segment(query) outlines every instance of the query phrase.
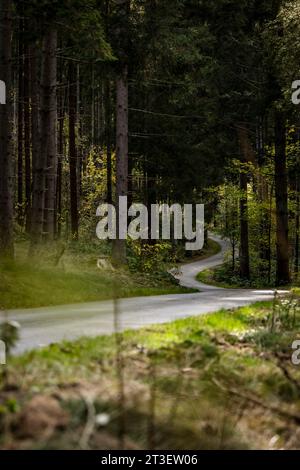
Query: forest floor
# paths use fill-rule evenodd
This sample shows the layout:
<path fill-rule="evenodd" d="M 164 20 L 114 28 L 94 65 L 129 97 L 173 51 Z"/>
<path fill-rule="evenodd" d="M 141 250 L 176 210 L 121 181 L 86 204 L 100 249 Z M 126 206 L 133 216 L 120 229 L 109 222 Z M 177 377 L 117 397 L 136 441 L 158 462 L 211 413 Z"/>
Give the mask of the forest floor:
<path fill-rule="evenodd" d="M 206 269 L 198 273 L 196 277 L 197 281 L 205 284 L 211 286 L 228 289 L 240 289 L 242 288 L 247 289 L 252 288 L 263 289 L 270 288 L 270 284 L 263 278 L 255 280 L 251 282 L 244 281 L 237 275 L 231 274 L 230 270 L 226 264 L 221 265 Z M 298 281 L 294 280 L 292 285 L 278 286 L 277 285 L 277 289 L 298 289 L 294 286 L 299 285 L 300 279 L 299 277 Z"/>
<path fill-rule="evenodd" d="M 299 337 L 300 312 L 284 328 L 274 320 L 274 304 L 270 302 L 181 320 L 168 324 L 148 327 L 138 331 L 128 331 L 121 335 L 82 339 L 75 342 L 66 342 L 10 359 L 6 372 L 2 375 L 0 395 L 0 445 L 2 449 L 76 449 L 80 448 L 103 449 L 260 449 L 299 449 L 300 435 L 300 369 L 291 364 L 292 342 Z"/>
<path fill-rule="evenodd" d="M 216 280 L 215 276 L 216 272 L 219 268 L 220 267 L 213 267 L 215 268 L 210 268 L 205 270 L 198 273 L 196 278 L 198 281 L 208 285 L 223 288 L 234 288 L 238 289 L 242 287 L 239 283 L 235 282 L 228 282 Z"/>
<path fill-rule="evenodd" d="M 0 309 L 32 308 L 37 307 L 80 303 L 112 299 L 116 294 L 116 285 L 118 290 L 117 295 L 122 298 L 152 296 L 167 294 L 193 293 L 196 290 L 180 287 L 172 277 L 165 272 L 172 264 L 164 263 L 159 272 L 149 273 L 134 273 L 124 269 L 115 271 L 109 269 L 102 270 L 97 267 L 97 260 L 101 255 L 98 245 L 85 246 L 81 245 L 72 245 L 61 254 L 57 255 L 59 248 L 54 252 L 43 251 L 39 257 L 44 261 L 38 265 L 29 260 L 27 255 L 28 247 L 26 243 L 17 244 L 16 263 L 0 267 Z M 204 259 L 213 255 L 220 249 L 216 242 L 210 241 L 207 247 L 195 256 L 196 260 Z"/>

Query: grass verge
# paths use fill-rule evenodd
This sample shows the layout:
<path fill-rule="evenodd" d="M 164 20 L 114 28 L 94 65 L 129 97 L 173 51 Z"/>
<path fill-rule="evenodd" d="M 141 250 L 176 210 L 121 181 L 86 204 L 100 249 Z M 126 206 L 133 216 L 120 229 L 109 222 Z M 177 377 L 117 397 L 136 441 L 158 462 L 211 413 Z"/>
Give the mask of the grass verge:
<path fill-rule="evenodd" d="M 34 264 L 26 259 L 26 249 L 22 246 L 17 246 L 17 258 L 15 263 L 0 266 L 0 309 L 32 308 L 37 307 L 78 303 L 111 299 L 115 296 L 124 298 L 131 297 L 170 294 L 190 293 L 195 291 L 179 287 L 173 277 L 162 270 L 156 273 L 133 273 L 126 269 L 97 269 L 97 259 L 102 256 L 97 247 L 76 247 L 72 245 L 63 255 L 56 267 L 56 252 L 48 254 L 46 250 L 41 252 L 39 262 Z"/>
<path fill-rule="evenodd" d="M 207 269 L 198 273 L 197 277 L 196 277 L 198 281 L 208 285 L 224 288 L 232 288 L 236 289 L 244 287 L 240 285 L 235 283 L 229 283 L 217 281 L 215 278 L 215 273 L 218 268 L 218 267 L 214 268 Z"/>
<path fill-rule="evenodd" d="M 196 292 L 196 290 L 183 288 L 177 284 L 173 277 L 165 272 L 169 267 L 167 262 L 160 272 L 146 273 L 133 273 L 125 269 L 120 269 L 116 271 L 97 269 L 97 259 L 99 255 L 99 246 L 71 245 L 70 249 L 66 250 L 57 266 L 53 267 L 53 261 L 56 257 L 56 253 L 42 251 L 40 257 L 44 261 L 38 265 L 28 262 L 26 255 L 28 249 L 25 243 L 17 245 L 17 260 L 15 264 L 0 266 L 0 309 L 30 308 L 106 300 L 111 299 L 115 295 L 121 298 L 173 294 L 182 294 Z M 204 259 L 217 253 L 221 248 L 216 242 L 209 240 L 208 245 L 199 253 L 189 261 Z"/>
<path fill-rule="evenodd" d="M 124 270 L 113 273 L 93 270 L 66 272 L 58 268 L 35 268 L 25 264 L 16 264 L 0 271 L 0 308 L 6 309 L 38 307 L 105 300 L 112 298 L 115 294 L 123 298 L 129 297 L 185 293 L 194 291 L 182 288 L 174 283 L 170 277 L 163 280 L 159 283 L 149 276 L 145 275 L 132 275 Z"/>
<path fill-rule="evenodd" d="M 227 275 L 228 279 L 228 283 L 224 279 L 225 275 L 224 274 L 224 265 L 220 265 L 213 268 L 207 269 L 201 272 L 196 276 L 197 280 L 205 284 L 222 288 L 235 289 L 269 289 L 274 288 L 274 285 L 267 285 L 261 281 L 254 282 L 243 280 L 237 276 L 230 277 L 230 274 Z M 284 286 L 277 286 L 277 290 L 291 290 L 294 292 L 300 292 L 300 289 L 295 288 L 291 285 L 286 285 Z"/>

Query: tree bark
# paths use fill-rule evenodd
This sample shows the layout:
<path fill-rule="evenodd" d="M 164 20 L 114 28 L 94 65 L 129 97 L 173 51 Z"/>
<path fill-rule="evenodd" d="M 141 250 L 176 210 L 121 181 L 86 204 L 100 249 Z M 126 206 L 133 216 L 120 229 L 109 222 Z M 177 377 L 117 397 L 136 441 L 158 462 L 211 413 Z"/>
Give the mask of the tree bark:
<path fill-rule="evenodd" d="M 47 167 L 46 178 L 45 207 L 44 228 L 46 239 L 51 242 L 54 239 L 56 231 L 56 194 L 57 172 L 57 111 L 57 58 L 56 54 L 57 46 L 57 31 L 52 30 L 47 34 L 45 43 L 46 49 L 48 76 L 44 76 L 45 81 L 43 85 L 47 98 L 47 105 L 44 111 L 44 118 L 41 125 L 46 127 L 41 133 L 47 137 L 45 141 L 47 145 L 45 146 Z M 44 139 L 41 144 L 44 145 Z"/>
<path fill-rule="evenodd" d="M 117 238 L 114 242 L 113 247 L 113 259 L 116 264 L 126 264 L 126 240 L 120 239 L 119 234 L 119 197 L 128 195 L 128 87 L 127 66 L 125 66 L 116 81 L 117 102 L 116 117 L 116 190 L 117 228 Z M 124 216 L 124 220 L 128 218 Z"/>
<path fill-rule="evenodd" d="M 282 112 L 277 110 L 275 113 L 275 187 L 276 209 L 276 238 L 277 260 L 277 268 L 276 279 L 277 285 L 285 285 L 290 283 L 289 252 L 289 243 L 288 210 L 288 187 L 287 170 L 286 147 L 286 119 Z"/>
<path fill-rule="evenodd" d="M 24 137 L 24 56 L 23 33 L 23 20 L 19 20 L 19 27 L 20 28 L 19 35 L 19 55 L 18 78 L 18 117 L 17 158 L 17 220 L 19 225 L 23 226 L 24 217 L 23 210 L 23 159 Z"/>
<path fill-rule="evenodd" d="M 240 188 L 241 192 L 240 205 L 240 274 L 242 278 L 246 279 L 250 279 L 250 268 L 249 245 L 249 238 L 248 215 L 248 180 L 247 173 L 242 168 L 240 175 Z"/>
<path fill-rule="evenodd" d="M 113 260 L 115 264 L 126 264 L 126 241 L 119 236 L 119 224 L 120 212 L 119 197 L 128 195 L 128 27 L 127 22 L 130 9 L 130 0 L 118 0 L 118 18 L 116 32 L 116 38 L 118 43 L 119 55 L 119 62 L 118 73 L 116 83 L 116 193 L 117 231 L 117 238 L 113 244 Z M 127 214 L 122 214 L 124 221 L 127 220 Z"/>
<path fill-rule="evenodd" d="M 69 160 L 70 182 L 70 203 L 71 225 L 71 229 L 72 239 L 78 240 L 78 195 L 77 188 L 78 190 L 77 179 L 77 159 L 76 136 L 76 126 L 77 104 L 77 92 L 76 69 L 76 65 L 70 60 L 69 67 Z"/>
<path fill-rule="evenodd" d="M 3 259 L 13 259 L 14 255 L 14 239 L 13 228 L 14 206 L 14 200 L 13 196 L 14 192 L 14 166 L 12 146 L 12 73 L 11 69 L 12 63 L 12 0 L 2 0 L 0 7 L 0 21 L 1 25 L 0 32 L 0 79 L 6 84 L 6 104 L 0 104 L 0 257 Z"/>
<path fill-rule="evenodd" d="M 106 141 L 107 163 L 107 203 L 112 204 L 112 144 L 111 140 L 112 130 L 111 121 L 112 121 L 111 98 L 110 81 L 111 80 L 107 79 L 106 88 L 105 105 L 106 127 Z"/>
<path fill-rule="evenodd" d="M 41 87 L 40 120 L 38 113 L 39 103 L 37 63 L 35 55 L 32 56 L 31 63 L 33 110 L 32 130 L 33 134 L 33 193 L 31 223 L 31 252 L 37 244 L 41 242 L 44 232 L 44 228 L 51 231 L 46 233 L 50 238 L 54 231 L 54 222 L 49 214 L 46 218 L 45 209 L 46 177 L 48 163 L 55 164 L 57 160 L 56 147 L 56 32 L 52 32 L 47 33 L 43 39 L 42 52 L 42 68 Z M 56 188 L 51 188 L 51 181 L 48 173 L 48 191 Z M 51 200 L 48 193 L 47 200 L 47 204 L 56 201 Z M 56 168 L 50 169 L 56 172 Z M 48 212 L 50 212 L 48 205 L 47 206 Z M 53 217 L 54 215 L 54 206 L 53 208 Z"/>
<path fill-rule="evenodd" d="M 240 175 L 240 189 L 241 193 L 240 202 L 240 276 L 244 279 L 250 279 L 250 267 L 249 244 L 249 236 L 248 213 L 248 176 L 245 168 L 241 168 Z M 238 134 L 240 147 L 241 159 L 241 163 L 247 163 L 253 159 L 253 153 L 246 128 L 244 124 L 240 124 L 238 127 Z"/>
<path fill-rule="evenodd" d="M 31 137 L 30 116 L 30 90 L 29 86 L 30 82 L 30 68 L 29 55 L 30 51 L 28 46 L 25 47 L 24 70 L 24 145 L 25 167 L 25 208 L 26 228 L 26 232 L 29 233 L 30 231 L 30 225 L 31 191 L 31 148 L 30 141 Z"/>
<path fill-rule="evenodd" d="M 59 239 L 61 237 L 62 225 L 62 177 L 64 150 L 64 129 L 65 107 L 65 95 L 62 87 L 63 79 L 63 59 L 61 59 L 60 68 L 60 79 L 59 102 L 59 109 L 58 116 L 59 120 L 58 133 L 58 155 L 57 178 L 57 194 L 56 207 L 57 229 L 57 235 Z"/>
<path fill-rule="evenodd" d="M 268 242 L 268 237 L 271 213 L 269 212 L 268 201 L 268 194 L 269 188 L 265 176 L 260 173 L 265 163 L 265 147 L 266 127 L 265 122 L 267 117 L 260 117 L 258 121 L 257 130 L 257 154 L 258 166 L 257 189 L 257 193 L 258 201 L 260 205 L 259 212 L 260 221 L 259 222 L 260 229 L 259 250 L 259 254 L 260 262 L 258 267 L 260 272 L 260 276 L 263 280 L 268 274 L 268 267 L 270 263 L 271 252 L 271 248 Z"/>
<path fill-rule="evenodd" d="M 31 236 L 31 247 L 30 252 L 34 245 L 40 241 L 42 236 L 44 209 L 44 192 L 45 178 L 44 174 L 46 163 L 44 160 L 44 153 L 41 152 L 40 105 L 39 84 L 37 61 L 37 55 L 36 48 L 33 46 L 30 50 L 30 67 L 31 85 L 30 89 L 31 99 L 31 111 L 32 115 L 31 126 L 32 154 L 32 199 L 31 214 L 30 218 L 31 222 L 30 230 Z M 43 53 L 43 70 L 45 67 L 45 58 Z"/>

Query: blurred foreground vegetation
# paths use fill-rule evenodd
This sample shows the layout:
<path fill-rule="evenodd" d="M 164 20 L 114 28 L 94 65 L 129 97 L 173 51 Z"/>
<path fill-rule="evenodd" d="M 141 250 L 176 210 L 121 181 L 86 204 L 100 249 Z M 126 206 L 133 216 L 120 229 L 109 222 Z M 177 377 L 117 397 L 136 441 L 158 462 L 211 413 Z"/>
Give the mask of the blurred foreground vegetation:
<path fill-rule="evenodd" d="M 291 363 L 292 343 L 299 337 L 300 315 L 299 297 L 294 294 L 285 299 L 277 298 L 272 302 L 177 321 L 170 324 L 148 327 L 139 331 L 129 331 L 121 335 L 82 339 L 78 341 L 61 343 L 11 359 L 1 384 L 0 400 L 2 404 L 0 410 L 1 445 L 3 449 L 39 448 L 142 449 L 299 449 L 300 397 L 300 369 Z"/>

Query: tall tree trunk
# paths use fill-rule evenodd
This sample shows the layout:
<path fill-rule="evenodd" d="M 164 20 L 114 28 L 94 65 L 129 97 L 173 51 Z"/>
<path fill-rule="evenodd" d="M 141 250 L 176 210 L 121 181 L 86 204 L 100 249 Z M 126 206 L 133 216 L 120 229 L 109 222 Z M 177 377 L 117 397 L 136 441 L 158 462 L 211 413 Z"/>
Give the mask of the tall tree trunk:
<path fill-rule="evenodd" d="M 76 148 L 77 174 L 77 196 L 78 200 L 77 204 L 78 206 L 78 210 L 80 210 L 80 199 L 82 195 L 82 181 L 83 163 L 83 159 L 82 148 L 80 144 L 82 139 L 81 112 L 81 100 L 80 71 L 80 67 L 79 62 L 76 67 L 76 122 L 78 141 Z M 78 224 L 79 227 L 79 221 Z"/>
<path fill-rule="evenodd" d="M 31 46 L 29 50 L 30 60 L 30 91 L 31 113 L 31 133 L 32 155 L 32 171 L 33 187 L 34 185 L 34 177 L 40 155 L 40 96 L 39 92 L 40 84 L 38 69 L 38 61 L 36 49 L 36 44 Z M 31 210 L 32 213 L 32 207 Z"/>
<path fill-rule="evenodd" d="M 240 274 L 242 278 L 246 279 L 250 279 L 250 269 L 249 246 L 249 238 L 248 215 L 248 180 L 247 173 L 242 168 L 240 175 L 240 188 L 241 192 L 240 205 Z"/>
<path fill-rule="evenodd" d="M 30 253 L 34 250 L 35 246 L 42 241 L 43 233 L 43 229 L 49 227 L 49 216 L 45 227 L 45 206 L 46 176 L 48 161 L 48 156 L 51 150 L 56 156 L 56 141 L 55 137 L 56 117 L 56 32 L 48 32 L 43 39 L 42 52 L 42 63 L 41 92 L 40 105 L 39 104 L 38 79 L 38 73 L 37 60 L 35 54 L 32 55 L 31 62 L 32 100 L 33 112 L 32 125 L 33 157 L 33 192 L 32 203 L 31 226 L 31 246 Z M 40 120 L 38 110 L 40 106 Z M 49 204 L 49 196 L 47 201 Z"/>
<path fill-rule="evenodd" d="M 61 221 L 62 215 L 62 171 L 63 149 L 63 127 L 64 123 L 62 117 L 60 117 L 59 130 L 59 137 L 58 150 L 59 154 L 58 158 L 57 175 L 57 194 L 56 207 L 57 229 L 57 233 L 59 239 L 61 237 L 62 219 Z"/>
<path fill-rule="evenodd" d="M 114 242 L 113 247 L 113 259 L 116 264 L 126 264 L 126 240 L 119 238 L 119 218 L 120 212 L 119 197 L 128 195 L 128 87 L 127 66 L 125 66 L 117 79 L 116 84 L 117 101 L 116 112 L 116 189 L 117 229 L 117 238 Z M 123 220 L 127 222 L 127 215 L 123 214 Z"/>
<path fill-rule="evenodd" d="M 276 277 L 277 285 L 285 285 L 290 283 L 289 252 L 289 239 L 288 234 L 289 230 L 288 223 L 288 186 L 287 173 L 286 150 L 286 119 L 282 112 L 277 110 L 275 113 L 275 186 L 276 208 L 276 237 L 277 259 L 277 272 Z"/>
<path fill-rule="evenodd" d="M 110 81 L 108 78 L 106 83 L 105 104 L 106 126 L 106 141 L 107 163 L 107 203 L 112 204 L 112 143 L 111 139 L 112 135 L 112 124 L 111 126 L 112 121 L 111 98 Z"/>
<path fill-rule="evenodd" d="M 13 196 L 14 190 L 14 165 L 12 147 L 12 73 L 11 69 L 12 65 L 12 0 L 2 0 L 0 6 L 0 21 L 1 25 L 0 32 L 0 79 L 6 84 L 6 104 L 0 104 L 0 257 L 4 259 L 13 259 L 14 255 L 14 236 L 13 232 L 14 200 Z"/>
<path fill-rule="evenodd" d="M 23 226 L 24 217 L 23 208 L 23 159 L 24 137 L 24 56 L 23 33 L 23 19 L 21 19 L 19 23 L 20 30 L 19 33 L 19 56 L 18 79 L 18 138 L 17 173 L 17 220 L 19 225 Z"/>
<path fill-rule="evenodd" d="M 116 30 L 116 35 L 119 46 L 119 68 L 116 83 L 116 189 L 117 229 L 117 238 L 113 244 L 113 261 L 117 264 L 126 264 L 126 241 L 124 236 L 120 236 L 120 230 L 126 227 L 120 227 L 119 223 L 121 216 L 124 224 L 127 224 L 127 214 L 120 214 L 120 209 L 119 198 L 128 195 L 128 23 L 127 25 L 130 8 L 130 0 L 119 0 L 118 5 L 118 24 Z"/>
<path fill-rule="evenodd" d="M 31 126 L 32 156 L 32 201 L 30 221 L 31 221 L 30 231 L 31 235 L 31 250 L 37 242 L 39 242 L 42 236 L 44 209 L 44 199 L 45 171 L 46 163 L 44 160 L 44 154 L 41 150 L 40 108 L 39 83 L 36 47 L 32 46 L 30 49 L 30 69 L 31 85 L 30 89 L 31 99 L 31 111 L 32 115 Z M 43 53 L 43 76 L 47 68 L 45 65 L 45 56 Z M 43 98 L 43 108 L 45 105 L 45 101 Z"/>
<path fill-rule="evenodd" d="M 272 182 L 272 184 L 269 191 L 268 198 L 268 207 L 269 205 L 268 214 L 268 236 L 267 249 L 268 255 L 267 259 L 268 267 L 267 272 L 269 285 L 271 283 L 272 273 L 272 235 L 273 223 L 272 219 L 273 207 L 273 201 L 274 185 Z"/>
<path fill-rule="evenodd" d="M 106 80 L 105 99 L 105 117 L 106 125 L 105 134 L 107 157 L 107 203 L 112 204 L 112 148 L 112 118 L 111 95 L 111 88 L 110 77 L 108 76 Z M 110 4 L 110 0 L 106 0 L 105 5 L 105 15 L 104 13 L 105 32 L 108 37 L 109 31 L 109 26 Z"/>
<path fill-rule="evenodd" d="M 271 255 L 268 240 L 269 227 L 271 214 L 268 207 L 268 190 L 269 192 L 268 184 L 265 177 L 261 172 L 261 170 L 265 163 L 265 147 L 266 127 L 265 123 L 266 119 L 265 117 L 258 118 L 257 131 L 257 147 L 256 149 L 258 164 L 257 190 L 257 194 L 259 205 L 259 226 L 260 230 L 259 249 L 259 254 L 260 262 L 258 267 L 259 269 L 261 278 L 264 279 L 267 274 L 268 276 L 268 270 L 269 260 Z"/>
<path fill-rule="evenodd" d="M 76 137 L 76 126 L 77 104 L 77 90 L 76 67 L 73 61 L 70 61 L 69 66 L 69 158 L 70 180 L 70 203 L 71 225 L 71 232 L 73 240 L 78 240 L 78 197 L 77 188 L 78 190 L 77 181 L 77 160 Z"/>
<path fill-rule="evenodd" d="M 57 196 L 56 207 L 57 229 L 57 235 L 59 239 L 61 237 L 62 221 L 62 171 L 64 151 L 64 128 L 65 106 L 65 98 L 64 89 L 62 88 L 63 78 L 63 59 L 61 59 L 60 68 L 60 78 L 59 101 L 59 109 L 58 116 L 59 120 L 58 133 L 58 155 L 57 178 Z"/>
<path fill-rule="evenodd" d="M 25 205 L 26 227 L 26 232 L 29 233 L 30 229 L 30 225 L 31 191 L 31 150 L 30 139 L 31 135 L 30 118 L 30 86 L 29 88 L 30 80 L 30 66 L 29 55 L 30 51 L 28 45 L 25 49 L 24 70 L 24 145 L 25 167 Z"/>
<path fill-rule="evenodd" d="M 41 132 L 47 134 L 46 143 L 47 170 L 46 177 L 45 208 L 44 225 L 45 236 L 48 241 L 54 240 L 56 230 L 56 194 L 57 172 L 57 85 L 57 31 L 51 30 L 47 35 L 46 52 L 49 75 L 46 79 L 46 83 L 44 83 L 44 91 L 47 95 L 47 102 L 46 116 L 42 123 L 47 128 Z"/>
<path fill-rule="evenodd" d="M 240 276 L 245 279 L 250 279 L 250 268 L 249 245 L 249 234 L 248 211 L 248 176 L 246 168 L 242 167 L 240 173 L 240 189 L 241 193 L 240 202 Z M 253 153 L 249 139 L 246 126 L 242 123 L 238 128 L 238 134 L 240 147 L 241 159 L 241 163 L 247 163 L 253 159 Z"/>

